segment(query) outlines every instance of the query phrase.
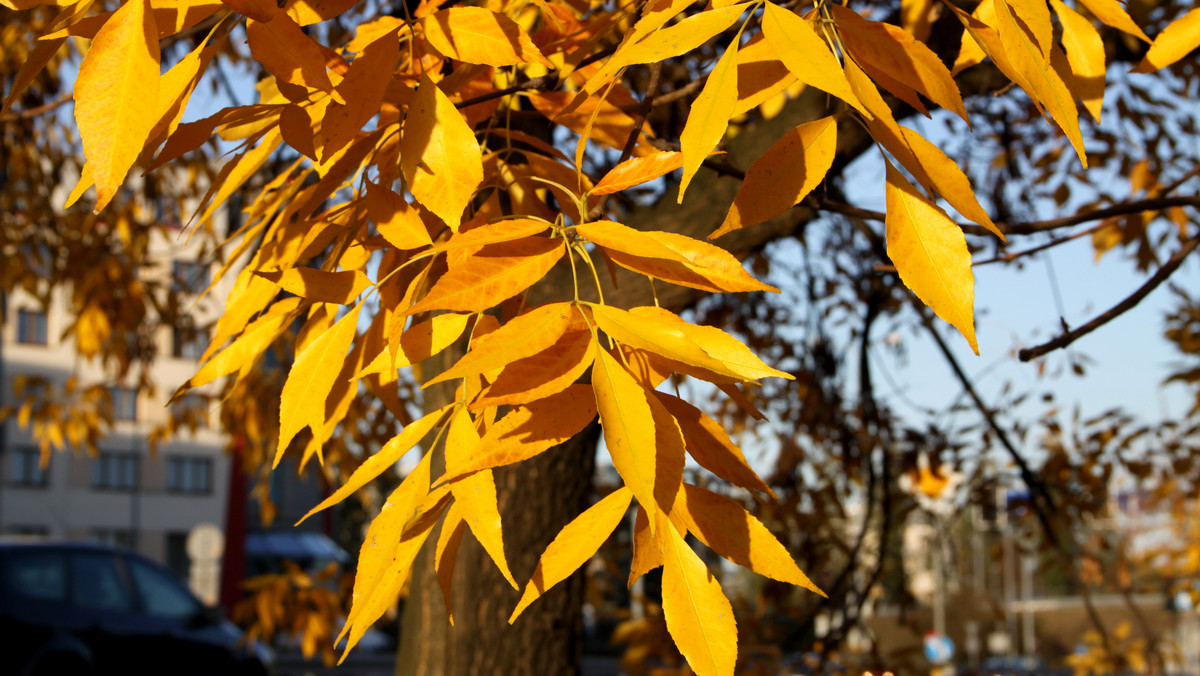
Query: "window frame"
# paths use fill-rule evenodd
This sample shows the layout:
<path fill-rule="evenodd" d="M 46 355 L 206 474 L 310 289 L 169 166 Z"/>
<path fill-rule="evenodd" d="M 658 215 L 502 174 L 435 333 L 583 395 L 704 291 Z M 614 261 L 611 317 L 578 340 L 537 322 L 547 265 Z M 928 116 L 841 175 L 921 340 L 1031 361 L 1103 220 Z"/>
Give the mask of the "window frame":
<path fill-rule="evenodd" d="M 211 495 L 214 490 L 215 463 L 211 457 L 191 455 L 168 456 L 167 466 L 166 491 L 171 494 L 196 496 L 201 495 Z M 203 472 L 196 474 L 198 468 L 202 468 Z M 197 479 L 202 476 L 202 480 Z"/>
<path fill-rule="evenodd" d="M 44 312 L 29 308 L 18 308 L 17 313 L 17 329 L 16 342 L 21 345 L 48 346 L 48 315 Z M 32 319 L 33 326 L 31 331 L 30 323 Z"/>
<path fill-rule="evenodd" d="M 91 487 L 96 490 L 118 492 L 129 492 L 136 491 L 139 487 L 141 478 L 140 474 L 141 466 L 139 454 L 130 452 L 101 451 L 99 455 L 92 459 Z"/>
<path fill-rule="evenodd" d="M 51 468 L 49 462 L 45 468 L 41 468 L 41 451 L 37 446 L 29 445 L 15 445 L 9 451 L 10 455 L 9 464 L 6 480 L 7 485 L 20 488 L 43 489 L 49 487 Z"/>

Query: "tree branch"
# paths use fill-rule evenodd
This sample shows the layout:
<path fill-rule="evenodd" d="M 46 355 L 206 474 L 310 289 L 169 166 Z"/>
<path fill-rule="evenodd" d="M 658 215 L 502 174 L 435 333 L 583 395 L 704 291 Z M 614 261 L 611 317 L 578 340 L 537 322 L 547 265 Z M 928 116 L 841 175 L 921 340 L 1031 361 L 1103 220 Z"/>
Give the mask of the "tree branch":
<path fill-rule="evenodd" d="M 1018 356 L 1021 361 L 1026 362 L 1071 344 L 1076 340 L 1130 310 L 1178 269 L 1184 259 L 1200 245 L 1200 233 L 1190 239 L 1140 287 L 1123 300 L 1085 324 L 1073 330 L 1067 331 L 1047 342 L 1037 346 L 1020 350 Z"/>
<path fill-rule="evenodd" d="M 58 108 L 72 101 L 73 95 L 68 93 L 52 101 L 36 107 L 16 112 L 11 112 L 4 115 L 0 115 L 0 124 L 23 119 L 30 119 Z"/>

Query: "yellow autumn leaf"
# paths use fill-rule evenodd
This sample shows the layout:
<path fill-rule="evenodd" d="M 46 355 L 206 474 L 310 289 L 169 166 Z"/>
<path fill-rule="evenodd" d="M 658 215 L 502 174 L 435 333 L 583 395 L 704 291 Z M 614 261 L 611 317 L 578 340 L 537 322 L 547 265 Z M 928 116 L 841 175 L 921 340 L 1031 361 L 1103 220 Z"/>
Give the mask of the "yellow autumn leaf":
<path fill-rule="evenodd" d="M 504 550 L 501 521 L 493 472 L 485 468 L 449 485 L 455 501 L 473 534 L 500 571 L 505 580 L 515 589 L 520 589 L 509 568 Z M 452 419 L 445 445 L 446 466 L 460 465 L 474 453 L 480 442 L 480 437 L 469 411 L 465 408 L 459 408 Z"/>
<path fill-rule="evenodd" d="M 983 226 L 1002 240 L 1007 240 L 978 201 L 968 178 L 959 166 L 934 144 L 916 132 L 906 127 L 899 127 L 904 142 L 918 164 L 912 166 L 904 165 L 917 177 L 919 181 L 942 196 L 963 216 Z"/>
<path fill-rule="evenodd" d="M 666 309 L 655 306 L 645 306 L 631 309 L 630 313 L 642 319 L 652 319 L 666 325 L 673 324 L 708 355 L 722 364 L 724 368 L 733 373 L 741 380 L 756 380 L 766 377 L 779 377 L 787 379 L 794 379 L 792 375 L 770 367 L 763 362 L 742 342 L 728 333 L 716 327 L 691 324 Z"/>
<path fill-rule="evenodd" d="M 669 522 L 660 516 L 658 535 L 664 554 L 664 568 L 662 580 L 662 608 L 668 631 L 691 668 L 699 676 L 732 676 L 737 658 L 737 628 L 732 608 L 715 577 Z"/>
<path fill-rule="evenodd" d="M 178 396 L 187 389 L 203 386 L 235 371 L 245 371 L 260 357 L 298 315 L 303 301 L 299 298 L 288 298 L 275 303 L 263 314 L 246 327 L 245 331 L 232 342 L 204 364 L 172 397 Z"/>
<path fill-rule="evenodd" d="M 1092 22 L 1064 4 L 1061 0 L 1051 0 L 1051 5 L 1058 17 L 1062 30 L 1062 41 L 1071 70 L 1076 88 L 1075 94 L 1096 121 L 1100 122 L 1105 86 L 1105 51 L 1103 42 Z"/>
<path fill-rule="evenodd" d="M 416 325 L 403 332 L 397 344 L 397 350 L 395 354 L 385 348 L 356 376 L 362 377 L 412 365 L 440 352 L 460 338 L 471 315 L 447 313 L 438 315 Z"/>
<path fill-rule="evenodd" d="M 682 258 L 683 265 L 692 273 L 704 280 L 701 284 L 683 284 L 717 292 L 734 292 L 767 291 L 778 293 L 779 290 L 754 278 L 745 268 L 739 260 L 726 250 L 703 241 L 678 233 L 666 231 L 648 231 L 645 235 Z"/>
<path fill-rule="evenodd" d="M 1102 22 L 1117 29 L 1137 37 L 1146 43 L 1152 42 L 1142 29 L 1135 23 L 1119 0 L 1080 0 L 1078 1 Z"/>
<path fill-rule="evenodd" d="M 116 10 L 96 35 L 80 64 L 74 90 L 75 117 L 84 151 L 97 192 L 95 211 L 99 212 L 110 202 L 136 160 L 156 121 L 155 113 L 160 83 L 160 56 L 157 27 L 148 0 L 131 0 Z"/>
<path fill-rule="evenodd" d="M 722 425 L 694 406 L 679 398 L 662 392 L 654 392 L 657 398 L 675 419 L 681 430 L 687 451 L 697 463 L 719 478 L 746 489 L 760 491 L 774 497 L 774 492 L 750 466 L 740 448 L 732 442 Z"/>
<path fill-rule="evenodd" d="M 439 242 L 428 249 L 429 252 L 443 253 L 519 240 L 543 233 L 552 225 L 548 222 L 529 218 L 509 218 L 493 223 L 487 223 L 453 234 L 447 239 Z"/>
<path fill-rule="evenodd" d="M 1043 59 L 1050 60 L 1050 49 L 1053 44 L 1053 28 L 1049 6 L 1045 0 L 1005 0 L 1006 5 L 1013 14 L 1020 18 L 1035 44 L 1040 48 Z"/>
<path fill-rule="evenodd" d="M 332 272 L 310 268 L 293 268 L 288 270 L 256 271 L 258 275 L 280 286 L 283 290 L 313 301 L 338 304 L 349 304 L 359 297 L 366 288 L 372 284 L 369 278 L 360 270 L 352 270 Z"/>
<path fill-rule="evenodd" d="M 592 195 L 603 195 L 615 193 L 653 180 L 682 167 L 683 159 L 682 153 L 673 151 L 664 151 L 641 157 L 632 157 L 611 169 L 591 190 Z"/>
<path fill-rule="evenodd" d="M 75 324 L 75 334 L 76 350 L 86 358 L 91 358 L 99 354 L 105 345 L 110 340 L 112 329 L 107 313 L 98 303 L 90 302 L 80 313 Z"/>
<path fill-rule="evenodd" d="M 734 111 L 735 117 L 760 106 L 767 102 L 795 97 L 807 84 L 799 80 L 776 55 L 774 50 L 761 32 L 739 48 L 737 57 L 738 79 L 738 101 Z M 769 120 L 772 116 L 763 114 Z"/>
<path fill-rule="evenodd" d="M 1162 32 L 1157 35 L 1143 59 L 1132 72 L 1139 73 L 1149 73 L 1173 64 L 1200 46 L 1200 6 L 1171 22 Z"/>
<path fill-rule="evenodd" d="M 402 172 L 414 198 L 442 220 L 454 231 L 458 230 L 464 210 L 483 180 L 482 153 L 473 132 L 455 106 L 427 75 L 423 74 L 405 120 L 400 150 Z"/>
<path fill-rule="evenodd" d="M 950 72 L 954 76 L 970 67 L 981 63 L 988 55 L 977 38 L 973 34 L 969 29 L 963 31 L 961 38 L 960 49 Z M 988 27 L 995 25 L 995 11 L 993 0 L 982 0 L 970 15 Z"/>
<path fill-rule="evenodd" d="M 351 596 L 351 608 L 341 635 L 348 633 L 351 624 L 355 622 L 371 595 L 371 591 L 377 587 L 386 567 L 391 563 L 395 555 L 397 546 L 419 503 L 430 493 L 430 467 L 432 454 L 425 454 L 421 460 L 401 483 L 387 497 L 379 513 L 369 526 L 361 545 Z"/>
<path fill-rule="evenodd" d="M 711 549 L 727 559 L 766 577 L 803 587 L 822 596 L 826 596 L 799 568 L 788 551 L 763 524 L 743 507 L 729 498 L 690 484 L 683 484 L 683 500 L 677 501 L 689 532 Z"/>
<path fill-rule="evenodd" d="M 627 370 L 606 351 L 600 350 L 592 371 L 592 387 L 607 449 L 616 470 L 644 508 L 657 513 L 655 481 L 657 449 L 653 414 L 648 403 L 646 390 L 636 382 Z"/>
<path fill-rule="evenodd" d="M 1075 149 L 1084 168 L 1088 167 L 1074 99 L 1063 80 L 1055 71 L 1048 58 L 1043 57 L 1040 47 L 1035 42 L 1028 29 L 1018 21 L 1007 0 L 995 0 L 998 32 L 1003 49 L 1012 67 L 1019 75 L 1018 84 L 1051 115 L 1054 121 L 1065 133 Z"/>
<path fill-rule="evenodd" d="M 506 16 L 481 7 L 449 7 L 420 20 L 425 37 L 433 48 L 445 56 L 468 63 L 481 64 L 499 67 L 534 62 L 550 67 L 554 66 L 537 48 L 529 36 L 516 22 Z"/>
<path fill-rule="evenodd" d="M 430 234 L 416 208 L 409 204 L 405 199 L 388 188 L 381 186 L 366 180 L 365 202 L 368 215 L 386 241 L 397 249 L 408 250 L 420 248 L 432 244 Z"/>
<path fill-rule="evenodd" d="M 625 66 L 662 61 L 690 52 L 733 25 L 751 3 L 742 3 L 694 14 L 664 29 L 656 30 L 658 26 L 647 25 L 643 31 L 636 28 L 631 36 L 635 41 L 623 45 L 596 74 L 592 76 L 584 86 L 582 90 L 591 96 L 605 86 L 618 71 Z M 689 4 L 681 1 L 679 12 Z M 647 30 L 655 31 L 638 39 Z M 675 9 L 676 3 L 672 3 L 671 8 Z"/>
<path fill-rule="evenodd" d="M 680 136 L 680 144 L 683 157 L 682 176 L 679 188 L 677 202 L 682 203 L 686 189 L 703 162 L 724 137 L 738 99 L 736 56 L 738 45 L 736 38 L 730 44 L 711 71 L 700 93 L 691 105 L 687 120 Z"/>
<path fill-rule="evenodd" d="M 565 91 L 531 92 L 526 97 L 536 110 L 548 119 L 581 135 L 618 150 L 622 149 L 635 123 L 632 116 L 610 100 L 596 96 L 587 96 L 576 101 L 577 93 Z M 640 144 L 635 147 L 635 155 L 645 154 L 645 144 Z M 643 133 L 650 130 L 649 124 L 643 124 Z"/>
<path fill-rule="evenodd" d="M 410 575 L 416 558 L 442 512 L 450 502 L 448 491 L 444 488 L 434 490 L 420 503 L 408 527 L 404 529 L 395 545 L 390 551 L 390 558 L 382 558 L 382 569 L 376 578 L 378 584 L 373 586 L 362 597 L 356 593 L 352 601 L 351 615 L 348 619 L 342 633 L 347 635 L 346 646 L 341 661 L 365 634 L 366 629 L 396 603 L 401 589 Z M 360 553 L 359 571 L 356 575 L 356 588 L 362 566 Z M 382 512 L 375 520 L 383 517 Z"/>
<path fill-rule="evenodd" d="M 810 23 L 795 14 L 772 3 L 766 3 L 762 24 L 762 33 L 774 52 L 794 76 L 806 84 L 817 88 L 841 99 L 864 114 L 865 110 L 849 86 L 840 63 Z"/>
<path fill-rule="evenodd" d="M 923 196 L 893 167 L 888 163 L 886 193 L 886 230 L 887 252 L 904 284 L 939 316 L 959 330 L 975 353 L 979 353 L 974 331 L 973 307 L 974 297 L 974 281 L 969 252 L 962 229 L 942 211 Z"/>
<path fill-rule="evenodd" d="M 392 467 L 423 439 L 443 418 L 452 405 L 447 405 L 428 414 L 408 425 L 376 452 L 364 460 L 337 490 L 305 514 L 295 525 L 298 525 L 313 515 L 340 502 Z"/>
<path fill-rule="evenodd" d="M 675 316 L 668 320 L 669 311 L 661 310 L 643 314 L 603 305 L 590 305 L 594 319 L 601 330 L 622 344 L 654 353 L 675 361 L 703 369 L 738 380 L 748 379 L 730 366 L 711 356 L 692 339 L 690 330 L 696 327 Z"/>
<path fill-rule="evenodd" d="M 448 466 L 445 474 L 437 483 L 455 481 L 474 472 L 515 463 L 537 455 L 572 438 L 586 427 L 596 416 L 595 401 L 589 385 L 570 385 L 559 393 L 514 409 L 489 427 L 474 452 L 459 465 Z"/>
<path fill-rule="evenodd" d="M 298 354 L 282 389 L 280 401 L 280 429 L 278 445 L 273 464 L 277 467 L 289 443 L 300 430 L 311 425 L 315 430 L 325 422 L 325 400 L 332 387 L 345 356 L 356 334 L 357 322 L 362 306 L 358 305 L 309 344 Z"/>
<path fill-rule="evenodd" d="M 532 577 L 527 585 L 519 602 L 508 620 L 510 624 L 532 603 L 552 587 L 568 577 L 593 557 L 600 547 L 622 522 L 634 494 L 626 487 L 620 487 L 590 507 L 562 528 L 545 550 Z"/>
<path fill-rule="evenodd" d="M 707 238 L 714 239 L 734 230 L 764 222 L 797 204 L 822 181 L 832 164 L 836 149 L 837 127 L 835 117 L 831 116 L 796 127 L 785 134 L 751 165 L 730 209 L 721 226 Z"/>
<path fill-rule="evenodd" d="M 487 246 L 463 259 L 438 280 L 425 298 L 407 310 L 409 314 L 439 309 L 468 312 L 481 312 L 522 292 L 544 277 L 565 252 L 565 245 L 562 240 L 543 238 L 526 239 Z"/>

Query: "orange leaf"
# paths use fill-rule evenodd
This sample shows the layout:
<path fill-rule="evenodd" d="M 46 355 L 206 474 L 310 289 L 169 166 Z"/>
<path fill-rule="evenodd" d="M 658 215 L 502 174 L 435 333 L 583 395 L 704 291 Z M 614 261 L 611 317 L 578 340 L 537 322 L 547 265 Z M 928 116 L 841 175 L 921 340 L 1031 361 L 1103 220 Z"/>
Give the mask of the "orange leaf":
<path fill-rule="evenodd" d="M 450 99 L 423 73 L 417 92 L 406 117 L 401 145 L 401 168 L 413 197 L 445 222 L 452 230 L 457 231 L 465 208 L 483 180 L 482 155 L 474 134 Z"/>
<path fill-rule="evenodd" d="M 389 244 L 403 250 L 411 250 L 430 245 L 432 241 L 428 230 L 416 209 L 400 196 L 389 189 L 368 181 L 366 183 L 365 199 L 368 215 L 380 233 Z"/>
<path fill-rule="evenodd" d="M 731 208 L 723 223 L 708 239 L 714 239 L 734 230 L 764 222 L 778 215 L 798 203 L 821 182 L 831 166 L 836 149 L 837 125 L 834 117 L 830 116 L 795 128 L 787 133 L 751 165 Z"/>
<path fill-rule="evenodd" d="M 279 7 L 274 0 L 222 0 L 222 2 L 234 11 L 244 15 L 254 20 L 262 22 L 267 22 L 271 21 L 277 12 Z"/>
<path fill-rule="evenodd" d="M 344 77 L 337 87 L 338 94 L 345 100 L 345 104 L 334 102 L 329 105 L 323 118 L 321 132 L 326 140 L 322 149 L 321 160 L 325 163 L 337 152 L 346 146 L 363 126 L 379 113 L 386 89 L 379 84 L 389 81 L 400 57 L 399 41 L 395 33 L 387 33 L 370 44 L 354 59 Z"/>
<path fill-rule="evenodd" d="M 157 26 L 147 0 L 130 0 L 114 13 L 97 34 L 81 63 L 75 85 L 75 116 L 84 150 L 97 191 L 96 212 L 101 211 L 111 200 L 137 158 L 157 119 L 155 115 L 160 83 L 160 57 Z"/>
<path fill-rule="evenodd" d="M 635 520 L 633 540 L 633 554 L 627 586 L 631 589 L 635 581 L 643 575 L 653 569 L 663 565 L 664 561 L 663 552 L 656 539 L 652 535 L 645 509 L 638 508 Z"/>
<path fill-rule="evenodd" d="M 408 310 L 409 314 L 439 309 L 470 312 L 480 312 L 522 292 L 542 278 L 564 254 L 565 246 L 562 240 L 542 238 L 529 238 L 522 240 L 487 246 L 461 260 L 439 279 L 426 297 Z"/>
<path fill-rule="evenodd" d="M 534 456 L 573 437 L 586 427 L 596 416 L 596 409 L 590 385 L 570 385 L 562 392 L 517 408 L 489 427 L 476 449 L 460 466 L 448 466 L 446 474 L 438 483 L 455 481 L 474 472 L 516 463 Z"/>
<path fill-rule="evenodd" d="M 606 540 L 621 523 L 632 499 L 632 494 L 628 488 L 622 486 L 590 507 L 561 529 L 541 556 L 538 565 L 519 602 L 508 620 L 510 624 L 534 601 L 555 585 L 564 580 L 592 558 Z"/>
<path fill-rule="evenodd" d="M 536 307 L 512 319 L 495 331 L 474 341 L 470 349 L 456 364 L 426 383 L 426 386 L 447 380 L 481 374 L 500 368 L 520 359 L 532 356 L 554 345 L 567 330 L 581 322 L 581 318 L 573 303 L 559 302 Z"/>
<path fill-rule="evenodd" d="M 761 522 L 740 505 L 728 498 L 694 485 L 684 484 L 682 498 L 679 502 L 688 531 L 694 534 L 707 546 L 727 559 L 764 576 L 799 586 L 825 596 L 798 567 L 789 552 Z"/>
<path fill-rule="evenodd" d="M 280 429 L 278 445 L 273 464 L 277 467 L 288 445 L 297 432 L 310 425 L 315 429 L 319 428 L 325 421 L 325 400 L 332 387 L 345 356 L 356 334 L 357 320 L 362 306 L 358 305 L 335 324 L 310 343 L 296 358 L 281 392 L 280 407 Z"/>
<path fill-rule="evenodd" d="M 469 63 L 489 65 L 498 67 L 516 65 L 529 62 L 537 62 L 550 67 L 555 67 L 537 48 L 529 37 L 516 22 L 504 15 L 479 7 L 452 7 L 439 11 L 421 20 L 426 38 L 434 49 L 447 57 Z"/>
<path fill-rule="evenodd" d="M 457 554 L 467 527 L 458 505 L 454 504 L 450 507 L 442 524 L 435 550 L 435 562 L 436 574 L 442 591 L 448 618 L 452 627 L 454 623 L 452 604 L 452 579 L 456 564 Z"/>
<path fill-rule="evenodd" d="M 519 240 L 545 232 L 552 224 L 540 220 L 524 218 L 514 218 L 481 225 L 452 235 L 449 239 L 439 242 L 430 248 L 429 252 L 448 252 Z"/>
<path fill-rule="evenodd" d="M 748 490 L 757 490 L 775 496 L 774 492 L 749 465 L 740 448 L 734 444 L 721 425 L 697 408 L 677 397 L 661 392 L 655 392 L 656 397 L 677 421 L 683 435 L 688 453 L 702 466 L 721 479 Z"/>
<path fill-rule="evenodd" d="M 375 453 L 364 460 L 337 490 L 308 512 L 295 524 L 298 525 L 313 515 L 340 502 L 392 467 L 423 439 L 443 418 L 452 405 L 447 405 L 404 427 L 401 432 L 390 440 Z"/>
<path fill-rule="evenodd" d="M 623 148 L 636 121 L 632 116 L 610 101 L 596 96 L 588 96 L 575 103 L 576 92 L 556 91 L 552 92 L 531 92 L 526 96 L 534 108 L 548 119 L 581 135 L 587 134 L 590 138 L 618 150 Z M 639 155 L 644 151 L 639 148 L 635 150 Z M 649 130 L 648 125 L 644 125 L 642 130 Z"/>
<path fill-rule="evenodd" d="M 267 22 L 248 20 L 246 26 L 249 48 L 254 59 L 275 76 L 282 92 L 295 102 L 306 100 L 308 88 L 330 93 L 340 103 L 346 103 L 335 91 L 326 69 L 326 60 L 320 45 L 310 37 L 285 13 L 277 13 L 274 18 Z M 291 85 L 304 89 L 289 94 L 284 85 Z"/>
<path fill-rule="evenodd" d="M 973 317 L 974 283 L 969 251 L 962 230 L 940 209 L 925 198 L 889 163 L 887 170 L 886 198 L 887 202 L 886 233 L 888 255 L 896 267 L 901 280 L 940 317 L 957 328 L 967 340 L 974 352 L 979 353 L 975 337 Z"/>
<path fill-rule="evenodd" d="M 669 633 L 691 668 L 699 676 L 725 676 L 733 674 L 737 656 L 737 630 L 733 611 L 717 580 L 704 563 L 689 547 L 678 532 L 663 519 L 658 531 L 664 534 L 660 536 L 665 558 L 662 585 L 663 611 Z"/>
<path fill-rule="evenodd" d="M 952 160 L 938 147 L 914 131 L 905 127 L 899 127 L 907 146 L 918 163 L 917 167 L 907 167 L 925 184 L 941 195 L 963 216 L 983 226 L 1002 240 L 1006 238 L 979 203 L 971 187 L 970 182 L 957 163 Z"/>
<path fill-rule="evenodd" d="M 681 168 L 683 160 L 682 152 L 664 151 L 641 157 L 633 157 L 618 165 L 608 172 L 595 186 L 590 193 L 594 195 L 604 195 L 618 192 L 651 181 L 675 170 Z"/>
<path fill-rule="evenodd" d="M 403 332 L 397 344 L 397 349 L 394 355 L 388 350 L 382 350 L 357 377 L 383 372 L 412 365 L 442 351 L 460 338 L 471 315 L 461 314 L 440 314 L 416 325 Z"/>
<path fill-rule="evenodd" d="M 686 189 L 703 162 L 723 139 L 737 102 L 738 89 L 736 60 L 738 42 L 733 40 L 710 73 L 700 93 L 691 105 L 687 120 L 680 137 L 681 150 L 683 157 L 683 170 L 677 201 L 682 203 Z"/>
<path fill-rule="evenodd" d="M 906 97 L 902 90 L 888 84 L 899 83 L 904 87 L 919 92 L 935 103 L 967 120 L 967 116 L 958 87 L 944 64 L 925 44 L 915 40 L 912 35 L 900 28 L 886 23 L 866 20 L 854 11 L 835 5 L 829 5 L 846 46 L 862 68 L 878 81 L 881 75 L 892 82 L 881 81 L 880 84 L 890 89 L 893 93 L 920 108 L 920 102 L 913 97 Z"/>
<path fill-rule="evenodd" d="M 606 254 L 616 263 L 631 270 L 684 286 L 715 292 L 733 292 L 767 290 L 777 291 L 772 287 L 755 280 L 730 253 L 720 248 L 680 234 L 654 231 L 639 231 L 611 221 L 598 221 L 576 226 L 577 233 L 604 248 Z"/>
<path fill-rule="evenodd" d="M 537 354 L 514 362 L 505 367 L 492 385 L 480 397 L 470 404 L 472 410 L 492 406 L 525 404 L 559 393 L 575 382 L 594 362 L 597 346 L 591 333 L 587 331 L 574 331 L 566 334 L 553 346 Z"/>
<path fill-rule="evenodd" d="M 606 446 L 614 466 L 624 481 L 645 509 L 657 512 L 655 475 L 657 454 L 654 417 L 648 402 L 646 391 L 621 364 L 605 351 L 601 349 L 592 371 L 592 385 Z"/>
<path fill-rule="evenodd" d="M 792 12 L 767 2 L 763 15 L 762 30 L 764 37 L 779 58 L 793 75 L 802 82 L 838 97 L 861 112 L 866 112 L 849 86 L 840 64 L 825 41 L 818 34 L 811 24 Z"/>
<path fill-rule="evenodd" d="M 282 289 L 298 296 L 319 302 L 341 304 L 351 304 L 372 282 L 362 271 L 354 270 L 333 272 L 308 268 L 293 268 L 281 271 L 255 271 L 256 274 L 274 283 L 279 284 Z"/>
<path fill-rule="evenodd" d="M 214 357 L 206 362 L 173 396 L 177 396 L 185 390 L 205 385 L 219 378 L 239 370 L 246 371 L 269 347 L 298 315 L 302 301 L 298 298 L 289 298 L 272 304 L 268 311 L 260 316 L 252 323 L 248 325 L 243 333 Z"/>
<path fill-rule="evenodd" d="M 1163 68 L 1179 60 L 1200 46 L 1200 6 L 1176 19 L 1157 35 L 1143 59 L 1133 71 L 1137 73 L 1146 73 Z"/>

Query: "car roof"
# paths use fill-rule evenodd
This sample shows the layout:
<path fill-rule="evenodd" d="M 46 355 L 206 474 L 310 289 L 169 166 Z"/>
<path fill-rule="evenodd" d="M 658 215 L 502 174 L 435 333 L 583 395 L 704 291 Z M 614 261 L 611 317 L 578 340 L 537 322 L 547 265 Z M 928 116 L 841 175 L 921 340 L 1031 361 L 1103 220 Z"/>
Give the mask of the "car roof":
<path fill-rule="evenodd" d="M 0 551 L 7 550 L 34 550 L 83 551 L 130 554 L 137 554 L 130 550 L 112 545 L 81 541 L 37 539 L 4 536 L 0 538 Z"/>

